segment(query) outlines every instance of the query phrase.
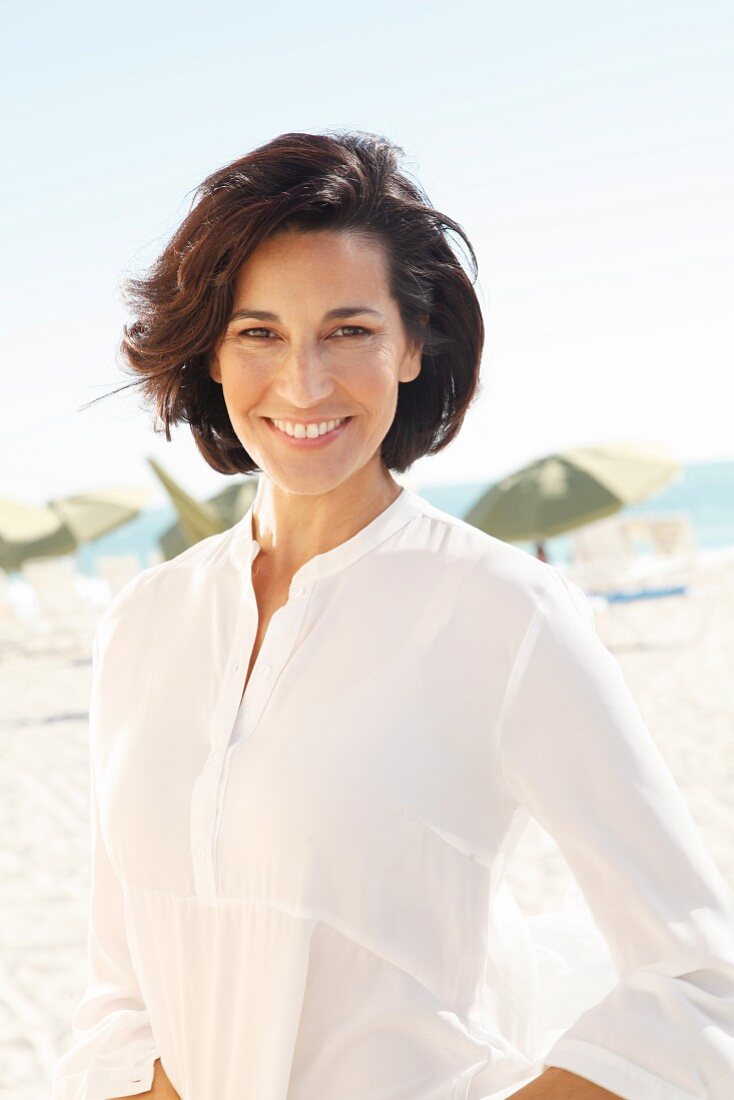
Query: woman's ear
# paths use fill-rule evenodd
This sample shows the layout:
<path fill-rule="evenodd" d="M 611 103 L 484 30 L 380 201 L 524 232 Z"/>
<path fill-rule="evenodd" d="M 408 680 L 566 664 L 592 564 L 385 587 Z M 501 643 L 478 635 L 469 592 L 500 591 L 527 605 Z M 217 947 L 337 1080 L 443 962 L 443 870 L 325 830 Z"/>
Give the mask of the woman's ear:
<path fill-rule="evenodd" d="M 410 341 L 404 357 L 400 367 L 399 376 L 399 382 L 409 382 L 417 378 L 421 370 L 424 341 L 419 339 L 415 339 Z"/>
<path fill-rule="evenodd" d="M 219 384 L 222 382 L 220 369 L 215 352 L 211 352 L 206 361 L 208 372 L 212 380 Z"/>

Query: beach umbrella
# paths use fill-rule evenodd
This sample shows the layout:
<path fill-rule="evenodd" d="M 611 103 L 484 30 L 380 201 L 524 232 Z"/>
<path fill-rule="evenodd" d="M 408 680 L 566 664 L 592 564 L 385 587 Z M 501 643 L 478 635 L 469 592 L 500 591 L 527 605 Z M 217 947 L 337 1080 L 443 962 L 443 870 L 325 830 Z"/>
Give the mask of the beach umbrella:
<path fill-rule="evenodd" d="M 75 545 L 73 537 L 52 509 L 45 506 L 34 506 L 9 498 L 0 498 L 0 567 L 6 572 L 18 571 L 24 559 L 39 556 L 54 556 L 73 552 Z"/>
<path fill-rule="evenodd" d="M 573 447 L 538 459 L 502 479 L 485 492 L 464 517 L 465 521 L 494 536 L 509 542 L 534 541 L 541 545 L 545 538 L 565 532 L 617 512 L 627 505 L 644 500 L 663 487 L 680 471 L 679 463 L 663 445 L 652 443 L 617 443 L 584 447 Z"/>
<path fill-rule="evenodd" d="M 254 499 L 257 490 L 258 476 L 250 475 L 243 480 L 234 481 L 208 499 L 208 504 L 215 509 L 224 523 L 229 527 L 236 523 L 245 513 Z"/>
<path fill-rule="evenodd" d="M 0 566 L 6 573 L 20 570 L 24 561 L 61 556 L 74 553 L 79 545 L 92 540 L 125 523 L 138 514 L 148 497 L 147 491 L 130 489 L 107 489 L 50 500 L 46 506 L 34 506 L 9 498 L 0 498 Z"/>
<path fill-rule="evenodd" d="M 171 560 L 188 547 L 209 536 L 227 530 L 243 516 L 254 497 L 257 486 L 257 479 L 253 477 L 228 485 L 208 501 L 199 501 L 189 493 L 154 459 L 149 457 L 147 461 L 165 489 L 177 514 L 177 520 L 160 535 L 159 544 L 166 560 Z"/>
<path fill-rule="evenodd" d="M 60 520 L 72 535 L 77 545 L 90 542 L 126 524 L 138 516 L 150 500 L 151 492 L 145 488 L 111 488 L 91 491 L 50 500 L 47 505 L 58 515 Z"/>

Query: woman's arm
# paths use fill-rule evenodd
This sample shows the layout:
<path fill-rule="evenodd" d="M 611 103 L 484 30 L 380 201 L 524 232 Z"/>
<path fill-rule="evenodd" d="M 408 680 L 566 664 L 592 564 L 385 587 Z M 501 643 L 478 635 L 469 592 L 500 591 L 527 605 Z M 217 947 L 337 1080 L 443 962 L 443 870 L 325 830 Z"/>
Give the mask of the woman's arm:
<path fill-rule="evenodd" d="M 93 645 L 92 695 L 90 705 L 90 766 L 89 770 L 91 849 L 91 870 L 87 943 L 87 984 L 72 1017 L 73 1044 L 54 1065 L 51 1100 L 102 1100 L 123 1095 L 139 1095 L 153 1084 L 154 1063 L 160 1056 L 152 1031 L 147 1011 L 131 961 L 125 926 L 122 891 L 105 846 L 101 830 L 94 766 L 94 746 L 96 722 L 95 679 L 99 667 L 98 646 L 99 627 Z"/>
<path fill-rule="evenodd" d="M 151 1100 L 181 1100 L 180 1096 L 171 1084 L 160 1059 L 156 1059 L 154 1066 L 154 1077 L 151 1089 L 145 1093 L 123 1097 L 119 1100 L 140 1100 L 147 1097 Z"/>
<path fill-rule="evenodd" d="M 548 584 L 517 655 L 497 733 L 501 762 L 508 791 L 558 843 L 607 943 L 619 982 L 555 1041 L 542 1064 L 574 1073 L 628 1100 L 730 1100 L 734 1095 L 734 899 L 700 836 L 687 803 L 646 727 L 617 661 L 595 632 L 592 608 L 582 591 L 550 565 Z M 546 1076 L 529 1086 L 542 1090 Z"/>

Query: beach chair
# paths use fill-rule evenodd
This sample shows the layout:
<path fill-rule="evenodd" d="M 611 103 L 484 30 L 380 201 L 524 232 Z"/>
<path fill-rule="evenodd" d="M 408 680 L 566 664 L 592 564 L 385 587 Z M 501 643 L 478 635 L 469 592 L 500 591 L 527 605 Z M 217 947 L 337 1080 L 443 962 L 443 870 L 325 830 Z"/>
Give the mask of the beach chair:
<path fill-rule="evenodd" d="M 74 578 L 75 586 L 89 612 L 96 618 L 108 605 L 114 594 L 112 587 L 109 581 L 104 577 L 77 572 Z"/>
<path fill-rule="evenodd" d="M 627 525 L 616 515 L 587 524 L 570 532 L 572 561 L 564 570 L 570 578 L 588 593 L 594 590 L 601 594 L 642 585 L 646 574 L 645 565 L 630 536 Z"/>
<path fill-rule="evenodd" d="M 33 559 L 23 563 L 20 570 L 21 579 L 31 587 L 33 599 L 28 599 L 26 605 L 26 625 L 34 634 L 48 634 L 66 630 L 73 632 L 87 629 L 92 621 L 89 607 L 80 594 L 75 583 L 76 563 L 74 557 L 65 555 L 54 558 Z"/>
<path fill-rule="evenodd" d="M 14 651 L 21 645 L 27 633 L 27 622 L 38 615 L 38 602 L 30 585 L 16 573 L 9 575 L 0 569 L 0 651 Z"/>
<path fill-rule="evenodd" d="M 118 592 L 126 583 L 140 572 L 141 568 L 140 557 L 136 554 L 127 554 L 123 555 L 106 555 L 95 558 L 95 566 L 98 576 L 106 582 L 109 587 L 110 598 Z"/>
<path fill-rule="evenodd" d="M 688 516 L 681 514 L 640 517 L 607 517 L 571 533 L 573 560 L 563 571 L 581 587 L 604 622 L 605 639 L 612 649 L 626 646 L 663 648 L 694 643 L 703 636 L 706 627 L 707 593 L 694 583 L 694 574 L 700 559 L 694 531 Z M 648 614 L 651 600 L 657 601 L 657 615 Z"/>

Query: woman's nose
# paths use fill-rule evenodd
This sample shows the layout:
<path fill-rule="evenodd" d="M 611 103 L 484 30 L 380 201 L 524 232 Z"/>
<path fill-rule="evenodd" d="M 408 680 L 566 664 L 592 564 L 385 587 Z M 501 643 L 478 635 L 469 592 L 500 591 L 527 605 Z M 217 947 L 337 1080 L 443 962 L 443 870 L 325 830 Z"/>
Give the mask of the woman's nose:
<path fill-rule="evenodd" d="M 305 407 L 321 399 L 333 390 L 333 382 L 326 368 L 324 361 L 317 348 L 312 345 L 301 344 L 291 346 L 281 362 L 277 377 L 277 385 L 280 393 L 288 399 L 294 406 Z"/>

